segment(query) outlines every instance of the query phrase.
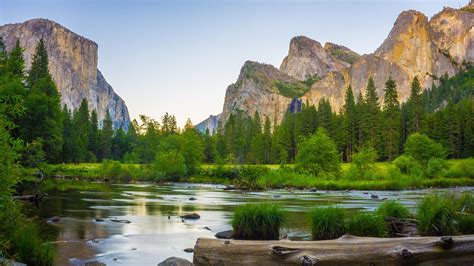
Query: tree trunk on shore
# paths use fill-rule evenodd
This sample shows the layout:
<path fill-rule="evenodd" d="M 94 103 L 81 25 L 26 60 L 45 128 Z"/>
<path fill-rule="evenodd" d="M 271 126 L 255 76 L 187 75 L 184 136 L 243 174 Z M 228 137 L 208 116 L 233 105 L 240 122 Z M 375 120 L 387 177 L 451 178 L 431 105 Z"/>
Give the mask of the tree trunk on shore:
<path fill-rule="evenodd" d="M 194 265 L 281 265 L 285 264 L 300 265 L 386 265 L 441 264 L 472 265 L 474 261 L 474 235 L 468 235 L 448 237 L 417 237 L 395 238 L 381 238 L 359 237 L 347 235 L 338 239 L 321 241 L 290 241 L 286 240 L 274 241 L 252 241 L 199 238 L 196 243 L 194 250 Z"/>

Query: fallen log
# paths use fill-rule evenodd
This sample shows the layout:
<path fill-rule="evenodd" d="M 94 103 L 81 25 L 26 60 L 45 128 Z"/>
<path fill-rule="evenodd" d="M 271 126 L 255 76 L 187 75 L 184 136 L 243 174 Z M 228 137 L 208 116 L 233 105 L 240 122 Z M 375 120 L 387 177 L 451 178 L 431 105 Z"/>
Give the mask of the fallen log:
<path fill-rule="evenodd" d="M 47 196 L 47 193 L 37 193 L 33 195 L 32 195 L 14 196 L 14 199 L 24 201 L 35 203 L 39 202 L 40 201 L 46 196 Z"/>
<path fill-rule="evenodd" d="M 287 240 L 273 241 L 261 241 L 227 240 L 203 238 L 198 239 L 194 248 L 193 264 L 198 265 L 279 265 L 287 264 L 298 265 L 384 265 L 417 264 L 443 264 L 472 265 L 474 261 L 474 235 L 468 235 L 448 237 L 417 237 L 395 238 L 382 238 L 360 237 L 346 235 L 338 239 L 321 241 L 291 241 Z"/>

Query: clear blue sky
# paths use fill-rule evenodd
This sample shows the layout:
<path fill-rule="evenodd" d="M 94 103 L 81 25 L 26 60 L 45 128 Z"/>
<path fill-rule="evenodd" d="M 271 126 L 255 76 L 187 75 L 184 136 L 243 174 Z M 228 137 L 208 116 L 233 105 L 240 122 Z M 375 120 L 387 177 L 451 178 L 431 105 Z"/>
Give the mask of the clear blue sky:
<path fill-rule="evenodd" d="M 419 10 L 429 17 L 442 10 L 443 6 L 460 7 L 469 1 L 409 0 L 366 0 L 354 1 L 330 0 L 320 1 L 298 0 L 264 0 L 246 1 L 214 0 L 191 1 L 177 0 L 163 1 L 139 0 L 0 0 L 0 24 L 21 22 L 33 18 L 47 18 L 55 21 L 75 32 L 95 41 L 99 46 L 99 68 L 118 94 L 126 101 L 132 118 L 137 118 L 140 113 L 159 119 L 166 111 L 176 115 L 181 126 L 188 117 L 196 124 L 210 115 L 221 112 L 227 86 L 236 80 L 241 66 L 247 60 L 269 63 L 278 67 L 287 52 L 290 39 L 298 35 L 304 35 L 324 43 L 329 41 L 344 45 L 360 53 L 372 53 L 385 39 L 400 11 L 411 9 Z"/>

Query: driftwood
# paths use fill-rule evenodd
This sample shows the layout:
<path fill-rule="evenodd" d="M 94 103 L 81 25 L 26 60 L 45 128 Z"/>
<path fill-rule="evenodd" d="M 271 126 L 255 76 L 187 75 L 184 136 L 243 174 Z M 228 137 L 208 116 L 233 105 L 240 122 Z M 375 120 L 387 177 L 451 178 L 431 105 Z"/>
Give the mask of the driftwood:
<path fill-rule="evenodd" d="M 385 219 L 390 225 L 393 236 L 398 237 L 405 237 L 420 236 L 417 227 L 418 220 L 406 218 L 402 218 L 386 217 Z"/>
<path fill-rule="evenodd" d="M 24 201 L 37 204 L 45 197 L 48 195 L 45 193 L 37 193 L 33 195 L 31 195 L 15 196 L 14 199 L 22 201 Z"/>
<path fill-rule="evenodd" d="M 281 265 L 285 264 L 296 265 L 363 265 L 438 264 L 473 265 L 474 259 L 474 235 L 468 235 L 448 237 L 417 237 L 395 238 L 373 238 L 346 235 L 338 239 L 321 241 L 290 241 L 286 240 L 274 241 L 258 241 L 226 240 L 203 238 L 197 240 L 194 250 L 194 265 Z"/>

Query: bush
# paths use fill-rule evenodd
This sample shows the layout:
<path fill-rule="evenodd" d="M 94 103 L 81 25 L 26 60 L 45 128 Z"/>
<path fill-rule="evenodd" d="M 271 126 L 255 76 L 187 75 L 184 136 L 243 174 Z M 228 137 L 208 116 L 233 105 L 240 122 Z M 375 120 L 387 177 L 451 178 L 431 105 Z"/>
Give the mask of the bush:
<path fill-rule="evenodd" d="M 310 223 L 312 239 L 315 240 L 320 240 L 333 239 L 341 237 L 345 232 L 344 222 L 345 214 L 343 209 L 336 207 L 319 207 L 314 209 L 310 213 Z"/>
<path fill-rule="evenodd" d="M 409 175 L 417 176 L 422 175 L 422 169 L 420 164 L 412 157 L 408 155 L 402 155 L 398 157 L 392 162 L 398 169 L 399 169 L 402 174 Z"/>
<path fill-rule="evenodd" d="M 439 158 L 443 159 L 446 157 L 446 153 L 442 145 L 432 140 L 427 136 L 423 134 L 415 133 L 410 135 L 404 145 L 404 149 L 406 154 L 411 156 L 422 165 L 426 166 L 429 160 L 433 158 Z"/>
<path fill-rule="evenodd" d="M 451 168 L 446 171 L 445 175 L 446 177 L 465 178 L 474 178 L 474 158 L 468 158 L 470 159 L 465 159 L 460 161 L 459 163 L 455 163 Z"/>
<path fill-rule="evenodd" d="M 458 223 L 459 227 L 459 231 L 463 234 L 474 234 L 474 215 L 459 215 L 457 218 Z"/>
<path fill-rule="evenodd" d="M 119 161 L 107 160 L 103 160 L 101 166 L 102 173 L 104 177 L 112 179 L 116 179 L 119 178 L 119 177 L 122 172 L 122 166 L 120 162 Z"/>
<path fill-rule="evenodd" d="M 307 139 L 303 139 L 298 145 L 298 153 L 296 157 L 296 168 L 301 171 L 311 173 L 309 174 L 317 175 L 322 172 L 340 172 L 340 157 L 337 151 L 336 146 L 332 139 L 327 136 L 326 132 L 323 128 L 319 128 L 316 133 L 311 136 Z"/>
<path fill-rule="evenodd" d="M 430 235 L 434 236 L 451 235 L 455 234 L 457 230 L 457 225 L 455 220 L 456 204 L 453 196 L 446 194 L 442 195 L 434 194 L 425 196 L 418 205 L 417 213 L 417 217 L 419 221 L 418 228 L 422 235 Z"/>
<path fill-rule="evenodd" d="M 407 207 L 403 206 L 402 204 L 397 201 L 388 200 L 390 201 L 385 201 L 379 205 L 378 209 L 377 209 L 376 213 L 382 217 L 407 218 L 411 216 L 410 212 Z"/>
<path fill-rule="evenodd" d="M 181 153 L 175 150 L 169 150 L 171 151 L 158 152 L 156 156 L 154 165 L 155 165 L 156 176 L 160 179 L 177 179 L 187 174 L 187 170 L 184 158 Z"/>
<path fill-rule="evenodd" d="M 233 229 L 233 236 L 235 239 L 250 240 L 279 240 L 279 231 L 285 219 L 285 213 L 277 206 L 269 204 L 246 204 L 236 208 L 231 222 Z"/>
<path fill-rule="evenodd" d="M 372 213 L 359 213 L 350 218 L 346 220 L 346 227 L 347 233 L 357 236 L 379 237 L 383 237 L 387 235 L 388 229 L 387 225 L 383 217 Z"/>
<path fill-rule="evenodd" d="M 474 214 L 474 196 L 469 192 L 463 192 L 460 197 L 456 200 L 457 204 L 458 211 L 463 213 L 467 213 Z"/>
<path fill-rule="evenodd" d="M 371 179 L 370 177 L 374 175 L 374 164 L 377 157 L 377 154 L 375 150 L 371 148 L 364 148 L 352 156 L 352 163 L 347 173 L 348 179 L 354 179 L 351 177 L 356 177 L 356 179 Z"/>
<path fill-rule="evenodd" d="M 435 177 L 440 176 L 440 174 L 446 167 L 446 163 L 444 159 L 438 158 L 433 158 L 428 161 L 427 166 L 425 172 L 426 177 L 432 178 Z"/>

